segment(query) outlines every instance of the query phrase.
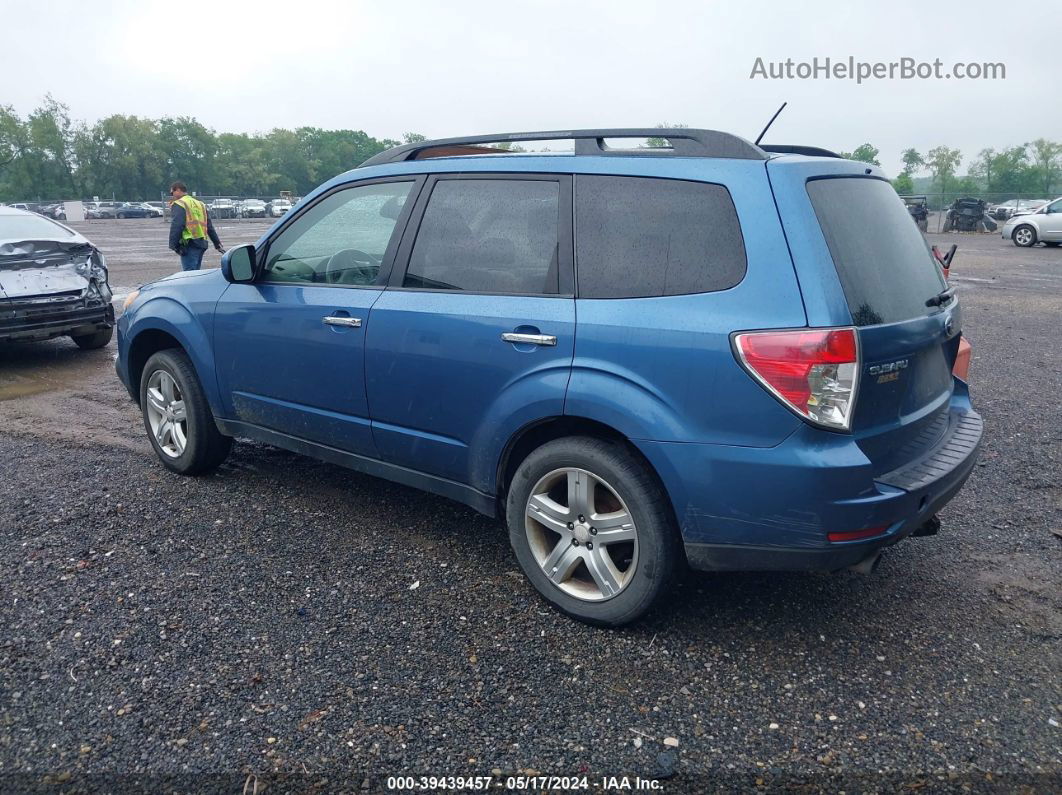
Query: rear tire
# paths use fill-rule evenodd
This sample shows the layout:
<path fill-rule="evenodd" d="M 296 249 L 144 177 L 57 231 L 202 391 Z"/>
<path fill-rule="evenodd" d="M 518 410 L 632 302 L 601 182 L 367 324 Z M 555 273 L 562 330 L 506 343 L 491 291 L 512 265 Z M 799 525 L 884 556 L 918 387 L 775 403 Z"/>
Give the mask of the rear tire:
<path fill-rule="evenodd" d="M 165 349 L 149 357 L 143 371 L 140 386 L 140 405 L 149 440 L 164 466 L 177 474 L 194 475 L 207 473 L 217 468 L 228 457 L 233 439 L 220 433 L 193 366 L 187 355 L 181 349 Z"/>
<path fill-rule="evenodd" d="M 90 350 L 102 348 L 109 344 L 113 336 L 113 326 L 111 326 L 87 335 L 71 336 L 71 338 L 76 345 L 83 350 Z"/>
<path fill-rule="evenodd" d="M 1037 237 L 1035 229 L 1031 225 L 1024 224 L 1015 228 L 1012 233 L 1012 239 L 1015 245 L 1021 247 L 1031 247 L 1035 245 L 1037 241 Z"/>
<path fill-rule="evenodd" d="M 549 442 L 531 453 L 517 468 L 506 500 L 506 517 L 511 544 L 521 569 L 545 600 L 558 610 L 581 621 L 599 626 L 616 627 L 638 620 L 654 605 L 671 583 L 679 556 L 679 535 L 673 522 L 670 502 L 651 470 L 622 443 L 587 437 L 569 437 Z"/>

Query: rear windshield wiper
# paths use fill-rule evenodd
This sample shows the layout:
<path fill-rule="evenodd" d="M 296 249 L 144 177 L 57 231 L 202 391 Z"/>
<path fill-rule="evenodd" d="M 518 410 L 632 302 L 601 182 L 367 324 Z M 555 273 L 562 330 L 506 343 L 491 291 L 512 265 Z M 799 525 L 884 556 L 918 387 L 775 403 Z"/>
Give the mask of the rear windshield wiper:
<path fill-rule="evenodd" d="M 946 303 L 952 299 L 956 291 L 956 287 L 951 287 L 926 300 L 925 305 L 928 307 L 940 306 Z"/>

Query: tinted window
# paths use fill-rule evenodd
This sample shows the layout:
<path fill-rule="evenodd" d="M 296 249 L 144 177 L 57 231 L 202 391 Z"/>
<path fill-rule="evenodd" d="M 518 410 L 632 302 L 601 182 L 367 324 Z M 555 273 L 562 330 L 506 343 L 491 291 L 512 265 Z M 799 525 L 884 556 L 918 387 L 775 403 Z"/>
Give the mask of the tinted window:
<path fill-rule="evenodd" d="M 370 285 L 375 283 L 402 207 L 414 183 L 410 181 L 360 186 L 340 191 L 319 202 L 297 217 L 270 245 L 264 278 L 268 281 L 284 281 L 350 285 Z"/>
<path fill-rule="evenodd" d="M 741 281 L 746 271 L 746 258 L 736 211 L 727 189 L 718 185 L 663 179 L 579 175 L 576 179 L 576 260 L 580 298 L 613 298 L 675 295 L 728 289 Z"/>
<path fill-rule="evenodd" d="M 552 181 L 467 179 L 463 180 L 442 180 L 436 183 L 425 211 L 411 256 L 403 286 L 481 292 L 552 294 L 558 293 L 558 237 L 559 183 Z"/>
<path fill-rule="evenodd" d="M 863 178 L 816 179 L 807 183 L 807 190 L 838 273 L 855 324 L 861 326 L 895 322 L 925 315 L 929 311 L 925 301 L 945 289 L 943 278 L 929 251 L 927 244 L 890 184 L 882 180 Z"/>

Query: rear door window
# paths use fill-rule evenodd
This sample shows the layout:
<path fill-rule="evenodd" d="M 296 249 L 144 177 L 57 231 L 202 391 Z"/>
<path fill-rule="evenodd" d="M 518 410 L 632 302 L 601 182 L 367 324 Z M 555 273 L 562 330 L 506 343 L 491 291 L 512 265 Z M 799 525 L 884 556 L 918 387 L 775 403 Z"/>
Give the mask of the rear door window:
<path fill-rule="evenodd" d="M 897 322 L 926 315 L 929 311 L 925 302 L 945 289 L 943 278 L 923 237 L 891 185 L 884 180 L 856 177 L 815 179 L 807 182 L 807 190 L 832 257 L 855 324 L 865 326 Z"/>
<path fill-rule="evenodd" d="M 662 296 L 718 291 L 733 287 L 743 279 L 746 271 L 746 257 L 738 216 L 728 190 L 722 185 L 676 180 L 634 177 L 579 175 L 576 179 L 576 264 L 580 298 L 620 298 Z"/>
<path fill-rule="evenodd" d="M 423 215 L 402 287 L 489 293 L 532 294 L 555 294 L 559 293 L 558 278 L 560 182 L 551 180 L 523 180 L 513 179 L 441 179 L 435 185 Z"/>

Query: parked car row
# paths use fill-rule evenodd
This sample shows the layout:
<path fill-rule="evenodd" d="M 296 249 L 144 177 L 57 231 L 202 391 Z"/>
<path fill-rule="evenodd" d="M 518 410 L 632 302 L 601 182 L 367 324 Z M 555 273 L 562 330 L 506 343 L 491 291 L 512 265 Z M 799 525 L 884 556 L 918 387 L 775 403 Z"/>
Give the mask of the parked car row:
<path fill-rule="evenodd" d="M 164 214 L 164 205 L 160 202 L 124 202 L 111 201 L 107 202 L 85 202 L 85 213 L 87 219 L 161 218 Z"/>
<path fill-rule="evenodd" d="M 1034 212 L 1048 203 L 1047 199 L 1012 199 L 1007 201 L 991 205 L 987 208 L 987 213 L 997 220 L 1006 220 L 1016 215 L 1028 214 Z"/>
<path fill-rule="evenodd" d="M 285 198 L 278 198 L 268 201 L 257 199 L 236 199 L 220 197 L 210 201 L 207 205 L 212 216 L 217 219 L 282 217 L 292 208 L 293 202 Z M 83 203 L 86 219 L 160 218 L 169 216 L 168 203 L 161 201 L 89 201 Z M 42 215 L 51 219 L 66 221 L 65 202 L 16 202 L 5 206 Z"/>
<path fill-rule="evenodd" d="M 292 202 L 284 198 L 273 199 L 267 202 L 260 199 L 232 199 L 219 197 L 209 203 L 208 208 L 212 216 L 216 219 L 281 217 L 292 208 Z"/>

